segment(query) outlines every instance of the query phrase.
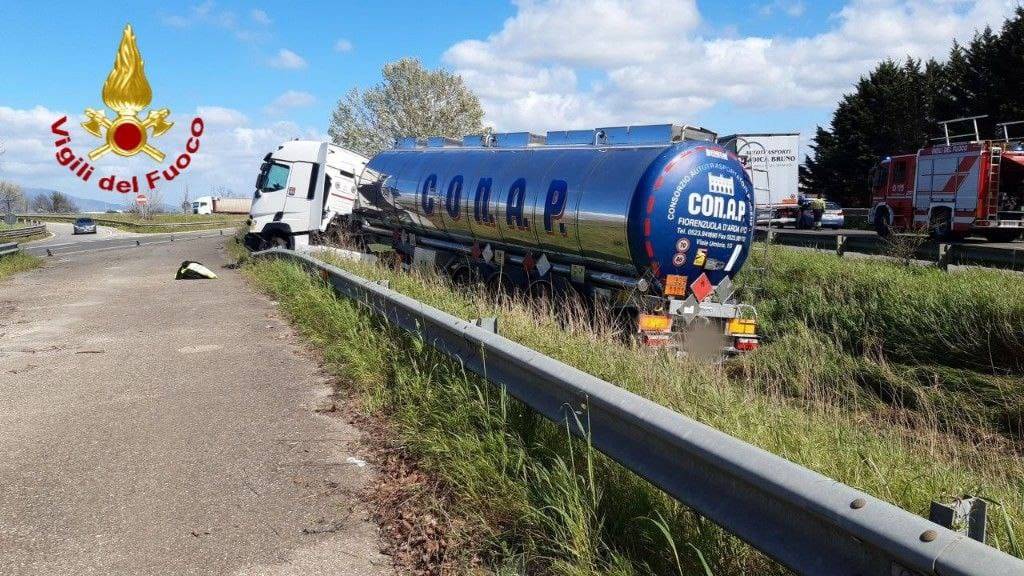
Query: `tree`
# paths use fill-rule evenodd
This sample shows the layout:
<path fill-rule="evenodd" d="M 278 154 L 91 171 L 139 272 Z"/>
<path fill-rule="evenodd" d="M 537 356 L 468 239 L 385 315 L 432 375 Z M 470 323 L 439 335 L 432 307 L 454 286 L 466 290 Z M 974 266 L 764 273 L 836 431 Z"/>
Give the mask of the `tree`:
<path fill-rule="evenodd" d="M 192 214 L 192 208 L 188 186 L 186 186 L 184 190 L 183 199 L 181 205 L 182 212 L 185 214 Z"/>
<path fill-rule="evenodd" d="M 49 195 L 52 211 L 56 213 L 71 213 L 78 212 L 78 207 L 68 195 L 58 191 L 52 191 Z"/>
<path fill-rule="evenodd" d="M 78 207 L 68 195 L 58 191 L 52 191 L 47 194 L 41 194 L 35 197 L 31 203 L 32 212 L 49 213 L 71 213 L 78 212 Z"/>
<path fill-rule="evenodd" d="M 146 195 L 148 201 L 141 205 L 131 196 L 126 196 L 124 212 L 130 214 L 134 215 L 141 219 L 150 219 L 153 214 L 165 213 L 167 210 L 163 203 L 163 193 L 157 189 L 149 191 Z"/>
<path fill-rule="evenodd" d="M 926 142 L 934 124 L 935 88 L 941 68 L 937 62 L 929 61 L 922 67 L 921 61 L 908 58 L 903 64 L 887 59 L 859 81 L 854 92 L 843 97 L 833 116 L 830 130 L 819 127 L 810 147 L 814 155 L 808 158 L 802 171 L 802 188 L 805 193 L 821 193 L 848 206 L 866 205 L 870 169 L 885 155 L 914 151 Z"/>
<path fill-rule="evenodd" d="M 382 72 L 383 81 L 364 92 L 355 87 L 339 101 L 332 115 L 328 132 L 334 143 L 367 155 L 372 155 L 391 146 L 397 138 L 408 136 L 419 137 L 441 136 L 460 139 L 464 135 L 482 132 L 483 110 L 477 97 L 464 83 L 460 76 L 445 70 L 426 70 L 418 59 L 406 58 L 385 65 Z"/>
<path fill-rule="evenodd" d="M 32 212 L 41 213 L 53 213 L 52 204 L 48 195 L 40 194 L 42 195 L 35 196 L 31 202 L 31 208 Z"/>
<path fill-rule="evenodd" d="M 8 182 L 0 181 L 0 212 L 5 213 L 11 213 L 25 210 L 25 197 L 20 187 L 14 183 Z"/>
<path fill-rule="evenodd" d="M 994 128 L 997 123 L 1024 119 L 1024 20 L 1024 7 L 1019 7 L 996 34 L 990 27 L 978 32 L 966 46 L 955 41 L 946 62 L 931 60 L 925 63 L 908 58 L 901 66 L 887 59 L 858 82 L 853 92 L 844 96 L 834 112 L 830 128 L 818 128 L 810 146 L 813 153 L 801 169 L 801 189 L 805 192 L 820 192 L 849 206 L 867 205 L 869 192 L 868 179 L 870 170 L 884 156 L 914 152 L 941 133 L 937 121 L 972 116 L 989 115 L 978 122 L 982 137 L 1001 137 Z"/>

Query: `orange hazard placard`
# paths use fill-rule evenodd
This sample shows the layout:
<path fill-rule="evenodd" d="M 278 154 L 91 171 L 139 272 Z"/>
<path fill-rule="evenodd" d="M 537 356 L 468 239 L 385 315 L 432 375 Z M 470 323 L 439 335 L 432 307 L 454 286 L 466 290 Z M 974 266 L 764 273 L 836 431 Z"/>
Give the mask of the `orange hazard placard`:
<path fill-rule="evenodd" d="M 664 295 L 669 296 L 685 296 L 687 288 L 687 282 L 688 280 L 686 276 L 668 274 L 665 280 Z"/>

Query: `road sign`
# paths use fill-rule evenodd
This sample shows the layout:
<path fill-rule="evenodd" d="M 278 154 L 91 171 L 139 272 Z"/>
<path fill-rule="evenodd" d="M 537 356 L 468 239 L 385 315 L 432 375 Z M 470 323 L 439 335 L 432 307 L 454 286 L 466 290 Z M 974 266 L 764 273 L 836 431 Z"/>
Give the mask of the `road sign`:
<path fill-rule="evenodd" d="M 143 205 L 148 203 L 148 198 L 144 194 L 141 194 L 137 195 L 135 200 L 137 205 Z"/>

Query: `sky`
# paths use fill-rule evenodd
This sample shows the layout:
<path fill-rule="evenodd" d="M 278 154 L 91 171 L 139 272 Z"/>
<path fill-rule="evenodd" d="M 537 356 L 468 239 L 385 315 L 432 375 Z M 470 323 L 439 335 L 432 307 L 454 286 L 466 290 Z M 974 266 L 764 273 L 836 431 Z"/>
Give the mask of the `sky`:
<path fill-rule="evenodd" d="M 248 3 L 224 1 L 174 2 L 6 2 L 0 3 L 2 73 L 0 88 L 0 178 L 29 187 L 58 189 L 76 196 L 119 202 L 123 195 L 98 189 L 96 181 L 101 173 L 127 177 L 165 168 L 184 150 L 192 117 L 201 116 L 205 124 L 199 150 L 175 179 L 158 185 L 166 204 L 178 202 L 187 186 L 191 197 L 228 192 L 249 196 L 262 157 L 283 140 L 299 138 L 325 139 L 332 107 L 348 89 L 376 84 L 383 64 L 407 56 L 458 72 L 481 99 L 487 124 L 500 131 L 543 131 L 634 124 L 665 123 L 700 125 L 720 133 L 801 132 L 805 146 L 816 125 L 827 125 L 836 103 L 858 78 L 886 58 L 946 56 L 954 38 L 966 40 L 987 24 L 997 28 L 1021 0 L 718 0 L 523 0 L 513 1 Z M 162 163 L 141 154 L 127 159 L 108 154 L 94 162 L 97 176 L 87 184 L 56 162 L 51 123 L 67 114 L 74 153 L 81 155 L 103 143 L 80 127 L 86 108 L 104 109 L 100 91 L 111 68 L 124 25 L 132 24 L 153 94 L 152 109 L 170 108 L 174 128 L 150 142 L 169 155 Z"/>

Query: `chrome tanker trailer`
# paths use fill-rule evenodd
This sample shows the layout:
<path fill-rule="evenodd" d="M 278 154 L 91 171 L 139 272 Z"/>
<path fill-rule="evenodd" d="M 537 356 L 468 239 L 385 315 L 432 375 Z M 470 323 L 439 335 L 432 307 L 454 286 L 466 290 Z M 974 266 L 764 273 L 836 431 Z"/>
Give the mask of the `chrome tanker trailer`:
<path fill-rule="evenodd" d="M 750 250 L 755 216 L 751 180 L 739 157 L 714 143 L 715 134 L 702 129 L 669 125 L 656 125 L 548 132 L 546 137 L 523 132 L 467 136 L 461 141 L 440 138 L 400 140 L 394 148 L 373 156 L 356 180 L 358 198 L 350 222 L 365 247 L 396 253 L 405 265 L 438 267 L 460 280 L 478 279 L 496 287 L 517 287 L 535 294 L 577 293 L 630 313 L 645 343 L 663 344 L 700 326 L 724 336 L 727 352 L 757 348 L 753 309 L 732 300 L 732 277 L 740 270 Z"/>

